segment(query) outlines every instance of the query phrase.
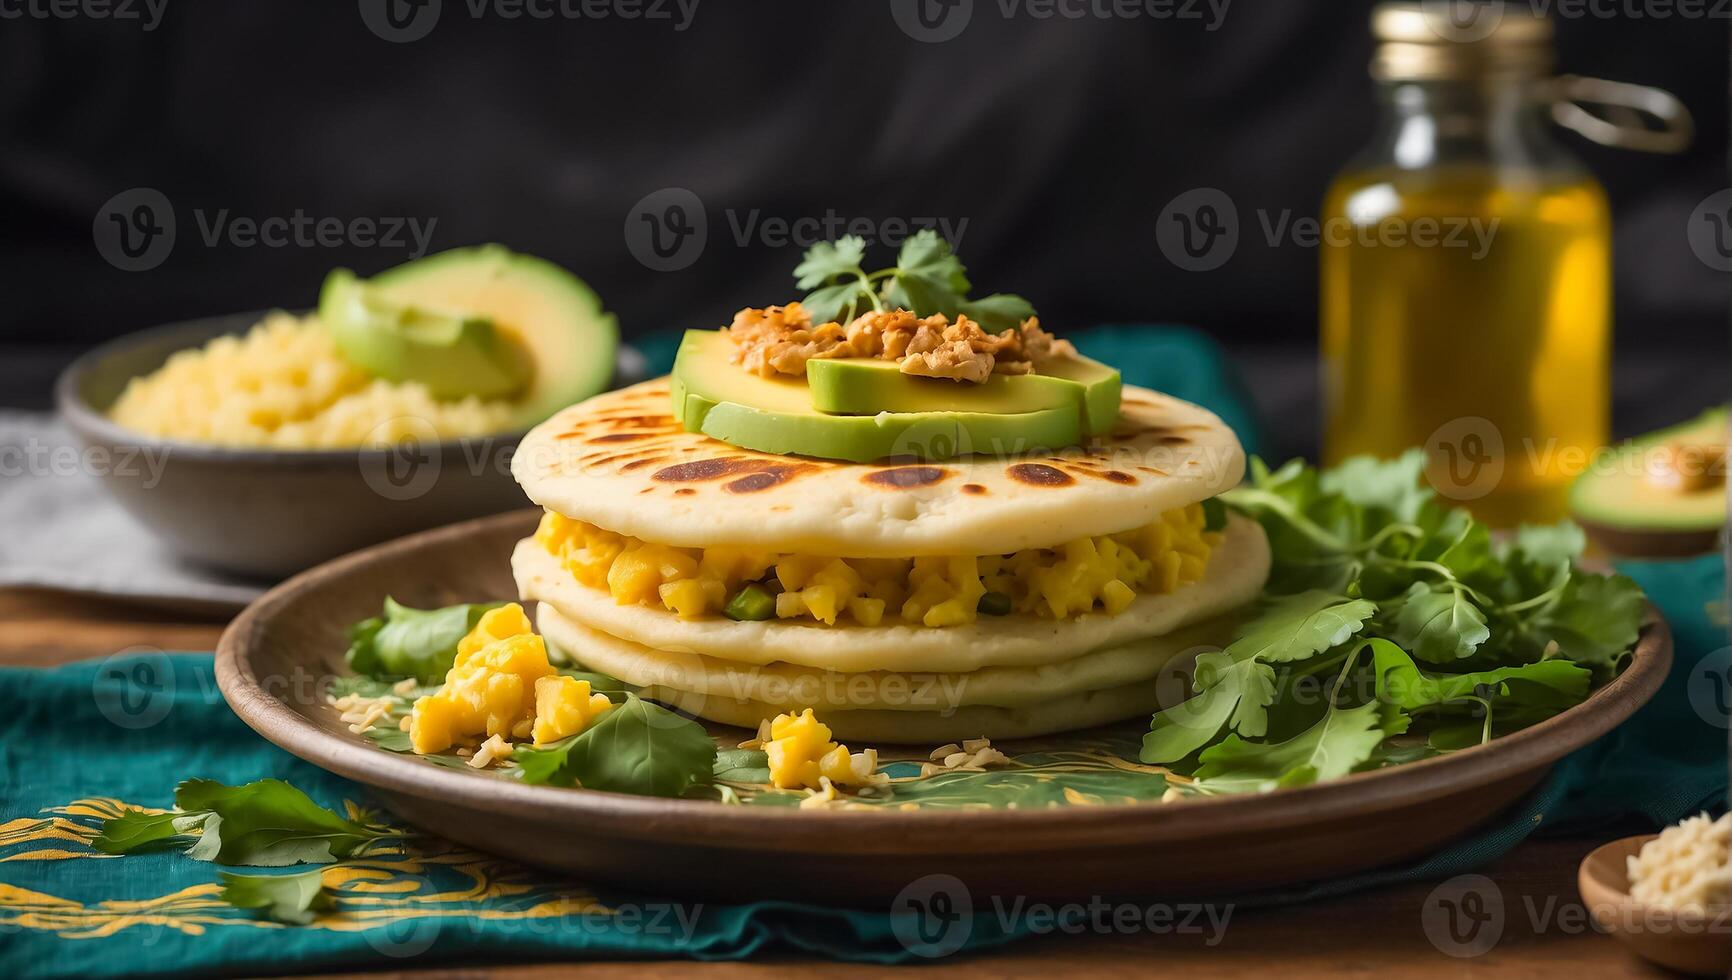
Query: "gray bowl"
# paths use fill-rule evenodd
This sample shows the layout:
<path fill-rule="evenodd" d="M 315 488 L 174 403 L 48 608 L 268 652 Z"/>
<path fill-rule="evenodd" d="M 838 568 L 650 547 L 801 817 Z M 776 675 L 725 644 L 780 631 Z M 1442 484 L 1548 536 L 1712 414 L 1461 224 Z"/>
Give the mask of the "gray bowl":
<path fill-rule="evenodd" d="M 60 414 L 83 447 L 130 459 L 145 450 L 162 457 L 162 467 L 107 466 L 101 479 L 120 505 L 182 557 L 232 573 L 270 579 L 281 578 L 347 552 L 424 529 L 528 505 L 509 472 L 509 460 L 523 433 L 404 445 L 400 448 L 305 451 L 222 447 L 161 439 L 126 430 L 106 415 L 130 379 L 158 369 L 173 352 L 201 345 L 218 335 L 242 333 L 263 318 L 262 311 L 203 319 L 132 334 L 94 349 L 70 365 L 57 381 L 55 395 Z M 616 381 L 642 375 L 642 355 L 622 346 Z"/>

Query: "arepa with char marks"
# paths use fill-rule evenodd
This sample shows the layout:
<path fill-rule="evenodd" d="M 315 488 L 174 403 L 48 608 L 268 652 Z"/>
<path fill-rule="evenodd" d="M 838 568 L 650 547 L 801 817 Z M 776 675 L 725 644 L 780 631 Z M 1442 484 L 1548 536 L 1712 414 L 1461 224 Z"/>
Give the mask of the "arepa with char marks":
<path fill-rule="evenodd" d="M 512 472 L 532 501 L 557 513 L 647 541 L 684 547 L 750 546 L 787 552 L 859 557 L 1002 554 L 1146 525 L 1166 511 L 1210 498 L 1236 485 L 1243 473 L 1244 454 L 1233 432 L 1207 409 L 1145 389 L 1126 386 L 1119 421 L 1109 435 L 1088 445 L 1050 454 L 1016 455 L 1013 447 L 974 447 L 980 454 L 930 462 L 902 459 L 860 464 L 767 454 L 738 448 L 684 429 L 672 416 L 668 380 L 662 378 L 600 396 L 566 409 L 528 433 L 513 458 Z"/>

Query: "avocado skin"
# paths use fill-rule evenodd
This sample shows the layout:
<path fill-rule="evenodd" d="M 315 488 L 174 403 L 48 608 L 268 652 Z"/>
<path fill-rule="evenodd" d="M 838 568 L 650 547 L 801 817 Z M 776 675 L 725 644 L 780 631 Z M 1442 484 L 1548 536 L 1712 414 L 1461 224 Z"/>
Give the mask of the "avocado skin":
<path fill-rule="evenodd" d="M 670 380 L 673 413 L 685 428 L 739 447 L 768 453 L 862 462 L 894 457 L 939 460 L 970 454 L 1022 454 L 1077 444 L 1083 437 L 1081 414 L 1073 406 L 1014 414 L 935 412 L 829 415 L 812 408 L 808 387 L 801 382 L 765 379 L 747 373 L 730 360 L 732 342 L 720 332 L 695 330 L 686 332 Z"/>
<path fill-rule="evenodd" d="M 528 355 L 484 317 L 444 313 L 401 304 L 370 293 L 368 286 L 347 269 L 335 269 L 327 278 L 320 294 L 319 315 L 346 358 L 372 375 L 390 381 L 422 383 L 436 399 L 459 399 L 471 396 L 487 399 L 509 399 L 524 389 L 533 373 L 533 364 Z"/>
<path fill-rule="evenodd" d="M 858 358 L 814 360 L 807 363 L 807 377 L 813 406 L 823 413 L 851 415 L 857 414 L 945 412 L 983 414 L 1015 414 L 1065 408 L 1082 413 L 1086 433 L 1099 436 L 1110 430 L 1118 415 L 1122 383 L 1118 370 L 1080 356 L 1053 359 L 1041 365 L 1041 375 L 994 375 L 983 383 L 973 384 L 902 374 L 894 362 Z"/>
<path fill-rule="evenodd" d="M 1642 475 L 1641 462 L 1644 454 L 1668 442 L 1712 444 L 1726 440 L 1726 409 L 1714 408 L 1691 420 L 1634 438 L 1615 448 L 1613 465 L 1593 468 L 1579 476 L 1571 490 L 1571 515 L 1597 545 L 1613 555 L 1665 559 L 1715 551 L 1726 523 L 1726 486 L 1715 484 L 1697 491 L 1677 492 L 1654 486 Z"/>
<path fill-rule="evenodd" d="M 434 309 L 457 310 L 489 320 L 532 360 L 534 370 L 527 387 L 513 399 L 518 406 L 513 427 L 526 429 L 566 407 L 606 390 L 614 372 L 619 336 L 616 316 L 605 311 L 601 299 L 585 282 L 555 263 L 492 243 L 447 250 L 383 271 L 368 282 L 392 300 Z"/>

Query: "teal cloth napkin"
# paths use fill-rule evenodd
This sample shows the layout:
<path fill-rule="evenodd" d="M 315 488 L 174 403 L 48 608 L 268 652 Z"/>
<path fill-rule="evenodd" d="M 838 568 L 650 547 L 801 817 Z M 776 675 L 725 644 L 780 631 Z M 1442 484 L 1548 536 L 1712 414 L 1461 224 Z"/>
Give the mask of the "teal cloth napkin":
<path fill-rule="evenodd" d="M 173 852 L 105 858 L 88 845 L 98 823 L 124 805 L 167 808 L 176 782 L 194 776 L 239 783 L 270 776 L 287 780 L 332 808 L 369 806 L 365 790 L 290 756 L 259 739 L 221 702 L 208 655 L 145 653 L 51 669 L 0 669 L 0 976 L 269 973 L 481 961 L 638 957 L 742 958 L 773 948 L 877 964 L 916 960 L 936 950 L 916 913 L 863 913 L 789 903 L 680 903 L 661 897 L 604 892 L 421 836 L 328 874 L 338 907 L 308 926 L 279 926 L 218 901 L 217 867 Z M 1306 887 L 1235 897 L 1236 906 L 1266 905 L 1331 895 L 1391 882 L 1446 876 L 1484 865 L 1540 829 L 1600 826 L 1631 818 L 1653 827 L 1723 802 L 1727 779 L 1725 684 L 1729 657 L 1724 634 L 1707 609 L 1725 593 L 1724 567 L 1716 556 L 1687 562 L 1625 565 L 1669 619 L 1678 638 L 1676 666 L 1658 697 L 1620 730 L 1558 764 L 1550 778 L 1497 822 L 1421 862 Z M 1074 335 L 1084 352 L 1119 364 L 1129 382 L 1156 387 L 1212 408 L 1256 446 L 1248 404 L 1218 348 L 1201 334 L 1181 328 L 1104 327 Z M 939 950 L 968 952 L 1012 941 L 1027 928 L 986 910 L 945 931 Z M 664 369 L 677 340 L 644 347 Z"/>

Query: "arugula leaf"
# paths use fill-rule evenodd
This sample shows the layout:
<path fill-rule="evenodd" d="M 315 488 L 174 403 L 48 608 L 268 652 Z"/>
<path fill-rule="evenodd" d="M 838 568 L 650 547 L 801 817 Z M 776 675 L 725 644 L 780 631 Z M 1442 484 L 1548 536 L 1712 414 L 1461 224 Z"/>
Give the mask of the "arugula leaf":
<path fill-rule="evenodd" d="M 1267 725 L 1266 707 L 1275 699 L 1275 669 L 1252 658 L 1235 662 L 1225 652 L 1201 655 L 1197 662 L 1199 694 L 1153 715 L 1149 732 L 1143 736 L 1139 759 L 1148 764 L 1169 764 L 1185 758 L 1218 739 L 1228 726 L 1252 737 L 1265 733 Z"/>
<path fill-rule="evenodd" d="M 1378 608 L 1367 600 L 1351 600 L 1319 590 L 1308 591 L 1274 600 L 1257 617 L 1239 629 L 1237 637 L 1224 652 L 1235 661 L 1255 658 L 1268 663 L 1281 663 L 1302 660 L 1345 642 L 1361 629 Z"/>
<path fill-rule="evenodd" d="M 304 792 L 279 779 L 265 779 L 239 786 L 229 786 L 210 780 L 195 779 L 182 782 L 176 789 L 176 807 L 187 814 L 206 813 L 200 837 L 187 852 L 192 858 L 232 865 L 281 866 L 303 863 L 328 863 L 351 856 L 360 846 L 388 835 L 384 832 L 346 819 L 314 803 Z"/>
<path fill-rule="evenodd" d="M 1561 561 L 1572 561 L 1581 557 L 1586 545 L 1585 534 L 1579 526 L 1568 520 L 1554 525 L 1521 525 L 1514 533 L 1514 547 L 1540 562 L 1549 565 Z"/>
<path fill-rule="evenodd" d="M 1332 707 L 1316 725 L 1289 740 L 1271 744 L 1252 743 L 1234 735 L 1202 752 L 1191 788 L 1203 793 L 1262 792 L 1280 787 L 1300 785 L 1342 777 L 1369 760 L 1386 737 L 1406 731 L 1407 717 L 1398 710 L 1375 701 L 1353 708 Z"/>
<path fill-rule="evenodd" d="M 1246 484 L 1223 495 L 1226 506 L 1260 522 L 1270 543 L 1272 562 L 1265 607 L 1222 654 L 1198 658 L 1194 698 L 1154 715 L 1140 757 L 1151 764 L 1174 764 L 1194 757 L 1198 792 L 1249 791 L 1302 783 L 1346 771 L 1337 759 L 1360 757 L 1359 766 L 1388 765 L 1513 731 L 1582 702 L 1594 680 L 1616 671 L 1637 640 L 1645 603 L 1639 588 L 1627 578 L 1586 574 L 1575 567 L 1584 539 L 1575 525 L 1521 528 L 1507 541 L 1494 542 L 1488 530 L 1463 509 L 1444 506 L 1424 483 L 1425 456 L 1416 450 L 1390 462 L 1357 457 L 1324 474 L 1295 460 L 1274 470 L 1253 457 Z M 1428 729 L 1397 743 L 1388 740 L 1406 728 L 1411 710 Z M 1356 708 L 1339 707 L 1342 690 L 1373 698 Z M 1330 698 L 1315 698 L 1318 683 L 1330 684 Z M 1365 720 L 1375 708 L 1379 712 L 1376 730 Z M 1329 751 L 1321 761 L 1301 751 Z"/>
<path fill-rule="evenodd" d="M 1485 614 L 1466 597 L 1463 591 L 1446 585 L 1436 587 L 1416 582 L 1401 599 L 1392 605 L 1395 611 L 1388 627 L 1389 638 L 1409 650 L 1418 658 L 1436 664 L 1446 663 L 1470 657 L 1490 635 Z"/>
<path fill-rule="evenodd" d="M 595 723 L 578 734 L 542 749 L 519 748 L 512 756 L 525 783 L 583 787 L 588 789 L 677 798 L 693 786 L 711 782 L 717 758 L 715 743 L 702 726 L 635 695 L 628 695 L 624 703 L 602 715 Z"/>
<path fill-rule="evenodd" d="M 1426 462 L 1425 450 L 1411 449 L 1394 460 L 1382 460 L 1368 455 L 1350 458 L 1337 467 L 1320 475 L 1320 489 L 1327 494 L 1339 494 L 1352 504 L 1362 508 L 1379 508 L 1398 521 L 1411 522 L 1417 519 L 1421 509 L 1435 495 L 1423 479 Z"/>
<path fill-rule="evenodd" d="M 1557 643 L 1556 655 L 1569 660 L 1609 669 L 1617 666 L 1630 651 L 1638 636 L 1646 598 L 1633 580 L 1621 575 L 1598 575 L 1578 573 L 1564 586 L 1556 603 L 1537 616 L 1531 630 L 1542 644 Z"/>
<path fill-rule="evenodd" d="M 1372 652 L 1379 698 L 1410 711 L 1446 704 L 1471 697 L 1484 698 L 1515 681 L 1527 682 L 1562 694 L 1573 703 L 1586 695 L 1593 675 L 1588 669 L 1567 661 L 1555 660 L 1460 674 L 1436 674 L 1421 670 L 1407 652 L 1388 640 L 1374 639 L 1367 643 Z"/>
<path fill-rule="evenodd" d="M 314 869 L 306 872 L 274 875 L 247 875 L 220 871 L 219 877 L 224 887 L 219 897 L 230 905 L 244 909 L 262 909 L 268 919 L 288 924 L 303 925 L 313 922 L 316 913 L 334 908 L 334 900 L 324 890 L 322 869 Z"/>
<path fill-rule="evenodd" d="M 452 666 L 459 641 L 472 630 L 484 614 L 505 603 L 463 604 L 428 610 L 409 608 L 387 596 L 381 616 L 362 621 L 350 627 L 350 645 L 345 656 L 349 666 L 358 673 L 374 677 L 413 677 L 423 684 L 440 684 Z"/>
<path fill-rule="evenodd" d="M 100 834 L 91 842 L 94 848 L 107 854 L 123 854 L 184 846 L 184 838 L 200 827 L 205 819 L 205 814 L 188 814 L 174 811 L 152 815 L 138 810 L 128 810 L 118 817 L 102 822 Z"/>

